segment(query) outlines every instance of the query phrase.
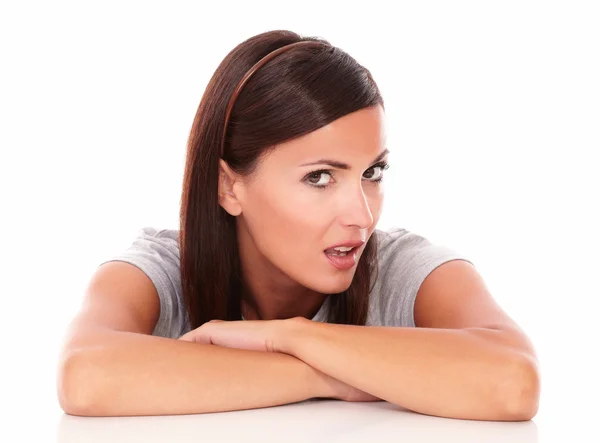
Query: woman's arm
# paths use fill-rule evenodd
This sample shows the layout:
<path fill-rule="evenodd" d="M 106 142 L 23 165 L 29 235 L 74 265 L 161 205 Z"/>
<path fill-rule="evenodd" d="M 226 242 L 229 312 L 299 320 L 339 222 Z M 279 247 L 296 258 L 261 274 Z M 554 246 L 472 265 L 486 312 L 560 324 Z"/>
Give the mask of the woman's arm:
<path fill-rule="evenodd" d="M 79 339 L 87 344 L 68 355 L 59 369 L 58 395 L 61 408 L 71 415 L 98 416 L 159 415 L 188 414 L 258 408 L 297 402 L 316 397 L 336 397 L 338 388 L 343 384 L 321 373 L 305 363 L 290 355 L 234 349 L 96 327 L 91 327 L 80 333 Z"/>
<path fill-rule="evenodd" d="M 343 382 L 383 399 L 420 413 L 453 418 L 510 421 L 529 420 L 535 415 L 537 375 L 534 362 L 516 349 L 506 344 L 510 341 L 503 331 L 482 328 L 448 329 L 393 327 L 370 327 L 320 323 L 299 317 L 282 323 L 276 350 L 299 358 L 315 368 Z"/>

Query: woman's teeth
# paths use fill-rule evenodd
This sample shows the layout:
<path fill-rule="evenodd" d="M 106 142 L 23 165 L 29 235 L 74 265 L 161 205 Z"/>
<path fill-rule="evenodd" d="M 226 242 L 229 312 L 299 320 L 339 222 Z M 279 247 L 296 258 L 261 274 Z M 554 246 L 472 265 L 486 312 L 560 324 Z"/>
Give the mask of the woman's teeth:
<path fill-rule="evenodd" d="M 333 249 L 328 252 L 326 252 L 327 254 L 337 256 L 345 256 L 355 248 L 342 248 L 345 249 L 349 249 L 345 251 L 341 251 L 334 249 Z"/>
<path fill-rule="evenodd" d="M 339 256 L 345 256 L 349 253 L 347 252 L 333 252 L 331 253 L 330 254 L 330 255 Z"/>

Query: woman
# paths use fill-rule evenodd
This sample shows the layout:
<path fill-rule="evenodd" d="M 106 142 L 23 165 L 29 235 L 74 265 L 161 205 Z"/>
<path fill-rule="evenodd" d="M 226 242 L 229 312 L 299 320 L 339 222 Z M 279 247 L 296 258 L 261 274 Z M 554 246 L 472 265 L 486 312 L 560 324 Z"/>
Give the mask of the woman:
<path fill-rule="evenodd" d="M 151 415 L 199 413 L 264 407 L 318 398 L 334 398 L 349 401 L 387 401 L 423 414 L 481 420 L 529 420 L 537 412 L 540 382 L 535 351 L 525 333 L 495 302 L 473 264 L 456 252 L 402 229 L 376 230 L 384 198 L 382 179 L 388 165 L 383 100 L 370 72 L 343 51 L 318 38 L 307 38 L 288 31 L 271 31 L 250 38 L 232 50 L 216 70 L 202 98 L 189 136 L 178 230 L 143 228 L 130 248 L 100 266 L 90 281 L 82 310 L 73 321 L 63 348 L 58 381 L 58 395 L 62 410 L 75 415 Z"/>

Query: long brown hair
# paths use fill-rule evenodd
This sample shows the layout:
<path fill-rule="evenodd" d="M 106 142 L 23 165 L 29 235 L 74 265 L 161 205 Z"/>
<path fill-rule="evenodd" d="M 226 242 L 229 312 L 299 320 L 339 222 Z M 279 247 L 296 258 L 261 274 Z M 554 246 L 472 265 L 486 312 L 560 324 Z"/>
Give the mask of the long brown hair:
<path fill-rule="evenodd" d="M 277 30 L 263 33 L 249 38 L 230 51 L 214 72 L 201 99 L 188 139 L 180 208 L 180 257 L 182 292 L 190 327 L 194 329 L 213 319 L 241 320 L 242 281 L 235 218 L 220 206 L 218 196 L 220 145 L 224 131 L 226 108 L 236 87 L 248 70 L 264 56 L 285 45 L 308 40 L 324 43 L 321 47 L 296 47 L 282 53 L 258 69 L 241 90 L 230 115 L 222 158 L 238 175 L 246 177 L 254 173 L 262 156 L 279 144 L 312 132 L 345 115 L 367 107 L 383 105 L 383 99 L 369 71 L 345 52 L 319 37 L 303 37 L 291 31 Z M 363 251 L 350 288 L 329 298 L 328 322 L 345 324 L 364 325 L 368 313 L 371 272 L 377 269 L 376 240 L 372 234 Z"/>

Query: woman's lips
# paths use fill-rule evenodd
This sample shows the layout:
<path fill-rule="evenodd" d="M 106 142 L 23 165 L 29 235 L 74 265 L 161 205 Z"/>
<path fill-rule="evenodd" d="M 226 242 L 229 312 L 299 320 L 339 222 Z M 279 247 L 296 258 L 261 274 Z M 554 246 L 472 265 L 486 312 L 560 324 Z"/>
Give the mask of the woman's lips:
<path fill-rule="evenodd" d="M 356 265 L 357 259 L 358 254 L 357 253 L 358 247 L 354 247 L 343 256 L 330 254 L 325 251 L 323 252 L 331 265 L 340 270 L 346 270 L 350 269 Z"/>

